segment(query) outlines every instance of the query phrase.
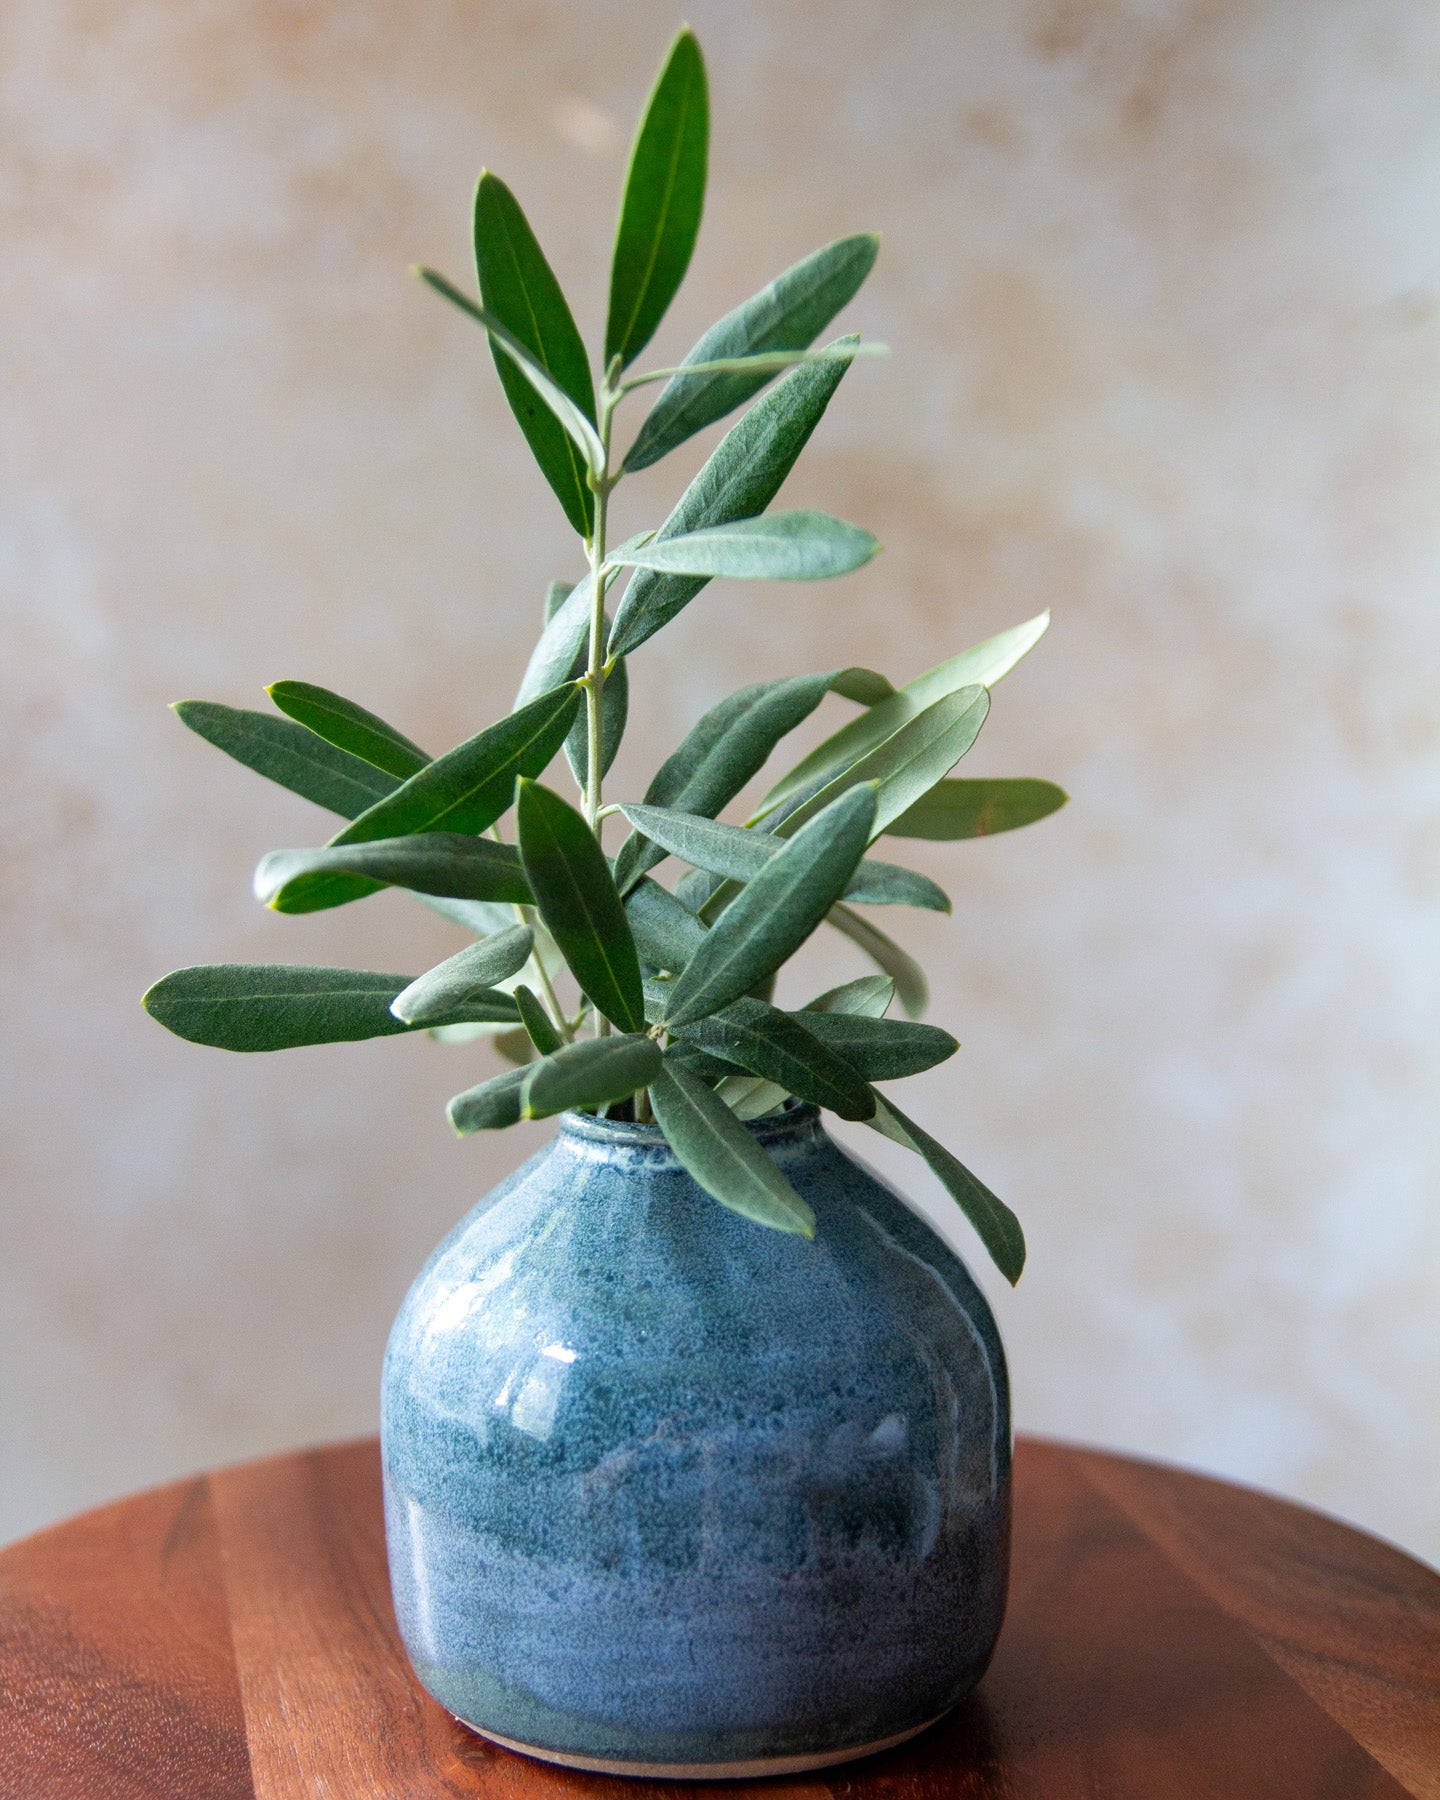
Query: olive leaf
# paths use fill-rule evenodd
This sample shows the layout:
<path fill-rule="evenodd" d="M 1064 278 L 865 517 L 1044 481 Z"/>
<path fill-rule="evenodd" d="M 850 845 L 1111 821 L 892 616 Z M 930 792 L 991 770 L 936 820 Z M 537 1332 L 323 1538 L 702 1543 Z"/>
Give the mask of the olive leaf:
<path fill-rule="evenodd" d="M 849 365 L 849 358 L 798 367 L 751 407 L 730 430 L 686 490 L 651 542 L 753 517 L 769 505 L 812 434 Z M 629 654 L 673 618 L 704 588 L 709 576 L 675 575 L 640 569 L 631 581 L 616 611 L 611 654 Z M 858 340 L 842 340 L 838 348 L 851 349 Z"/>
<path fill-rule="evenodd" d="M 811 1036 L 854 1068 L 869 1082 L 898 1079 L 922 1072 L 952 1057 L 960 1046 L 952 1035 L 934 1026 L 831 1010 L 806 1011 L 798 1016 Z"/>
<path fill-rule="evenodd" d="M 416 744 L 374 713 L 323 687 L 286 679 L 270 684 L 265 690 L 280 711 L 305 726 L 336 748 L 348 751 L 398 779 L 405 780 L 432 760 Z"/>
<path fill-rule="evenodd" d="M 854 765 L 929 707 L 968 686 L 991 688 L 1033 648 L 1049 625 L 1049 612 L 999 634 L 924 673 L 861 716 L 852 720 L 797 763 L 766 795 L 755 817 L 763 817 L 792 795 L 815 788 Z"/>
<path fill-rule="evenodd" d="M 728 372 L 710 366 L 765 351 L 803 351 L 853 297 L 875 263 L 879 239 L 872 234 L 857 234 L 826 245 L 790 268 L 708 330 L 689 353 L 652 408 L 624 461 L 629 472 L 650 466 L 694 434 L 744 403 L 770 379 L 774 369 Z M 697 365 L 707 365 L 708 373 L 686 373 Z"/>
<path fill-rule="evenodd" d="M 666 1019 L 672 1027 L 714 1012 L 747 992 L 789 958 L 842 894 L 868 841 L 874 815 L 874 790 L 859 786 L 842 795 L 787 842 L 783 850 L 744 886 L 676 979 Z"/>
<path fill-rule="evenodd" d="M 884 828 L 892 836 L 937 840 L 969 839 L 1010 831 L 1047 817 L 1066 804 L 1068 797 L 1062 788 L 1048 781 L 1024 778 L 970 779 L 941 779 Z"/>
<path fill-rule="evenodd" d="M 479 1084 L 452 1098 L 447 1105 L 447 1114 L 457 1135 L 464 1136 L 480 1130 L 501 1129 L 517 1123 L 521 1116 L 521 1093 L 530 1068 L 528 1063 L 508 1070 Z"/>
<path fill-rule="evenodd" d="M 307 966 L 234 964 L 193 966 L 176 970 L 153 985 L 142 999 L 146 1011 L 176 1035 L 198 1044 L 240 1052 L 259 1052 L 392 1035 L 419 1028 L 394 1016 L 390 1004 L 410 985 L 410 978 L 363 970 Z M 482 1019 L 504 1016 L 501 996 L 480 1001 L 472 1014 Z M 473 1016 L 461 1005 L 446 1016 L 449 1023 Z M 519 1019 L 511 1004 L 510 1017 Z"/>
<path fill-rule="evenodd" d="M 1023 1232 L 1013 1212 L 949 1151 L 889 1101 L 878 1096 L 875 1113 L 868 1123 L 883 1135 L 920 1155 L 963 1211 L 1001 1273 L 1014 1286 L 1023 1269 L 1027 1252 Z"/>
<path fill-rule="evenodd" d="M 845 1050 L 811 1028 L 811 1021 L 782 1011 L 762 1001 L 748 997 L 732 1002 L 717 1013 L 672 1027 L 684 1041 L 781 1087 L 784 1091 L 836 1112 L 842 1118 L 865 1120 L 873 1114 L 875 1102 L 868 1085 L 869 1079 L 847 1056 Z"/>
<path fill-rule="evenodd" d="M 483 310 L 499 322 L 500 331 L 487 321 L 497 373 L 530 448 L 577 533 L 588 539 L 594 524 L 594 500 L 588 473 L 604 468 L 604 449 L 594 429 L 596 414 L 589 358 L 563 293 L 518 202 L 503 181 L 486 170 L 477 183 L 473 213 L 475 263 Z M 569 414 L 535 377 L 535 363 L 569 404 Z M 515 355 L 515 346 L 528 353 L 533 363 Z"/>
<path fill-rule="evenodd" d="M 894 692 L 886 678 L 870 670 L 852 668 L 813 676 L 793 677 L 747 686 L 735 692 L 705 713 L 650 781 L 643 803 L 712 818 L 756 775 L 780 740 L 812 713 L 828 691 L 841 692 L 863 704 L 872 705 Z M 626 839 L 615 861 L 615 878 L 623 894 L 665 854 L 637 831 Z"/>
<path fill-rule="evenodd" d="M 520 855 L 538 910 L 582 990 L 605 1017 L 627 1032 L 644 1030 L 645 1020 L 638 957 L 626 914 L 601 847 L 582 816 L 554 793 L 533 781 L 521 780 L 516 805 Z"/>
<path fill-rule="evenodd" d="M 485 839 L 452 832 L 433 832 L 339 846 L 275 851 L 263 857 L 252 880 L 255 897 L 276 911 L 294 913 L 313 911 L 333 904 L 332 889 L 315 878 L 338 875 L 358 878 L 372 885 L 391 885 L 458 900 L 529 903 L 532 895 L 517 853 L 512 847 Z"/>
<path fill-rule="evenodd" d="M 520 1115 L 528 1119 L 544 1118 L 571 1108 L 591 1108 L 628 1097 L 653 1079 L 660 1070 L 662 1055 L 657 1042 L 645 1035 L 625 1035 L 586 1040 L 558 1047 L 529 1065 L 520 1095 Z"/>
<path fill-rule="evenodd" d="M 514 990 L 514 1000 L 529 1042 L 540 1055 L 550 1055 L 562 1048 L 563 1042 L 548 1014 L 539 1000 L 527 986 L 520 984 Z"/>
<path fill-rule="evenodd" d="M 778 835 L 788 836 L 831 803 L 840 794 L 860 784 L 875 784 L 876 802 L 872 836 L 880 836 L 892 820 L 899 817 L 954 766 L 974 742 L 988 714 L 990 700 L 987 688 L 971 684 L 939 699 L 912 718 L 865 755 L 804 796 L 774 827 Z"/>
<path fill-rule="evenodd" d="M 464 949 L 411 982 L 389 1005 L 393 1015 L 408 1025 L 430 1025 L 482 994 L 488 996 L 495 984 L 516 974 L 530 958 L 535 936 L 529 926 L 515 925 Z M 519 999 L 506 1007 L 504 1017 L 513 1018 Z"/>
<path fill-rule="evenodd" d="M 870 921 L 862 918 L 845 905 L 837 904 L 828 913 L 828 922 L 866 953 L 893 983 L 895 994 L 907 1014 L 913 1019 L 922 1016 L 928 1005 L 928 985 L 921 967 L 911 956 Z"/>
<path fill-rule="evenodd" d="M 579 706 L 580 690 L 571 683 L 544 695 L 432 762 L 357 817 L 325 847 L 331 849 L 425 832 L 477 833 L 485 830 L 510 807 L 517 776 L 539 776 L 562 745 Z M 313 911 L 342 904 L 377 890 L 381 882 L 366 876 L 317 868 L 295 874 L 270 894 L 267 904 L 282 911 Z"/>
<path fill-rule="evenodd" d="M 879 542 L 866 530 L 812 509 L 763 514 L 668 537 L 653 536 L 627 554 L 626 560 L 638 568 L 691 576 L 810 581 L 837 576 L 855 570 L 876 555 Z"/>
<path fill-rule="evenodd" d="M 895 993 L 895 982 L 885 975 L 872 975 L 859 978 L 827 990 L 806 1004 L 802 1011 L 845 1013 L 871 1018 L 883 1018 Z"/>
<path fill-rule="evenodd" d="M 625 911 L 639 955 L 654 968 L 676 972 L 684 968 L 703 942 L 707 928 L 679 899 L 650 878 L 644 877 L 634 886 L 624 900 Z"/>
<path fill-rule="evenodd" d="M 683 279 L 698 235 L 705 191 L 709 131 L 706 75 L 699 44 L 688 26 L 677 35 L 647 103 L 631 153 L 613 254 L 604 361 L 626 367 L 648 342 Z"/>
<path fill-rule="evenodd" d="M 486 328 L 503 386 L 544 471 L 578 532 L 585 517 L 578 482 L 582 470 L 585 484 L 601 469 L 604 448 L 582 405 L 576 403 L 548 371 L 544 362 L 492 312 L 477 304 L 436 271 L 422 267 L 415 272 L 432 289 Z M 548 442 L 557 424 L 562 435 L 556 442 L 560 455 L 552 455 Z M 527 384 L 534 396 L 526 396 Z M 546 408 L 551 418 L 547 427 Z"/>
<path fill-rule="evenodd" d="M 302 724 L 265 713 L 207 701 L 190 700 L 174 703 L 172 710 L 188 728 L 237 761 L 292 792 L 351 820 L 395 791 L 401 781 L 351 752 L 334 746 Z"/>
<path fill-rule="evenodd" d="M 813 1238 L 815 1215 L 769 1156 L 707 1084 L 668 1055 L 658 1073 L 650 1080 L 649 1095 L 654 1115 L 676 1157 L 706 1193 L 726 1207 L 773 1229 Z"/>
<path fill-rule="evenodd" d="M 659 849 L 682 858 L 698 868 L 737 881 L 749 881 L 783 849 L 783 840 L 776 836 L 661 807 L 621 803 L 622 814 Z M 844 897 L 853 903 L 902 904 L 943 912 L 950 911 L 950 901 L 938 885 L 922 874 L 876 859 L 864 858 L 847 884 Z"/>

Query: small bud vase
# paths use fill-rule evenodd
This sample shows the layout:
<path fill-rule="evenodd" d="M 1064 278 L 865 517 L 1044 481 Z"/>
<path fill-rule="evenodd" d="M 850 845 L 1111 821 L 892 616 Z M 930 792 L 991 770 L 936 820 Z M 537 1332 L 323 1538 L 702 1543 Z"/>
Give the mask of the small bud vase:
<path fill-rule="evenodd" d="M 383 1378 L 382 1431 L 390 1567 L 398 1622 L 419 1681 L 449 1712 L 494 1741 L 561 1764 L 609 1773 L 694 1779 L 788 1773 L 860 1757 L 910 1737 L 950 1709 L 983 1675 L 1001 1623 L 1007 1575 L 1011 1438 L 1005 1362 L 991 1310 L 960 1260 L 886 1185 L 827 1136 L 813 1107 L 796 1104 L 750 1127 L 816 1214 L 814 1241 L 765 1228 L 715 1204 L 680 1166 L 657 1129 L 567 1113 L 554 1140 L 467 1215 L 434 1252 L 404 1301 L 390 1337 Z"/>

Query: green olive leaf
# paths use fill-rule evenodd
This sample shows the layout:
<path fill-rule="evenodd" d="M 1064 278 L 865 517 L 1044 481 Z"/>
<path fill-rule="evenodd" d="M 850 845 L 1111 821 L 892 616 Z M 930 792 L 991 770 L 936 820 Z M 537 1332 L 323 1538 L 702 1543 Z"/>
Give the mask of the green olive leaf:
<path fill-rule="evenodd" d="M 648 1035 L 625 1035 L 589 1039 L 557 1048 L 530 1064 L 520 1097 L 520 1114 L 528 1120 L 547 1117 L 566 1110 L 594 1107 L 624 1099 L 649 1083 L 660 1071 L 662 1058 L 659 1046 Z"/>
<path fill-rule="evenodd" d="M 968 780 L 956 778 L 938 781 L 884 828 L 889 835 L 928 840 L 956 840 L 976 838 L 1014 830 L 1048 816 L 1066 804 L 1068 797 L 1062 788 L 1048 781 L 1026 778 Z"/>
<path fill-rule="evenodd" d="M 704 714 L 654 776 L 645 792 L 644 803 L 713 818 L 757 774 L 779 741 L 814 711 L 828 691 L 841 692 L 867 706 L 895 691 L 884 677 L 872 671 L 852 668 L 818 675 L 787 678 L 748 686 L 735 692 Z M 665 854 L 634 831 L 622 845 L 615 863 L 616 882 L 623 894 Z"/>
<path fill-rule="evenodd" d="M 533 780 L 520 781 L 515 808 L 520 855 L 539 913 L 584 993 L 607 1019 L 626 1032 L 643 1031 L 645 1024 L 640 971 L 634 940 L 604 852 L 583 817 L 560 797 Z"/>
<path fill-rule="evenodd" d="M 580 689 L 569 683 L 519 709 L 431 763 L 371 807 L 329 841 L 329 849 L 424 833 L 479 834 L 496 821 L 511 805 L 517 776 L 539 776 L 561 747 L 579 707 Z M 268 904 L 285 911 L 312 911 L 340 905 L 378 890 L 381 883 L 373 878 L 318 869 L 295 875 L 272 895 Z"/>
<path fill-rule="evenodd" d="M 556 1030 L 553 1022 L 538 998 L 526 985 L 520 984 L 513 989 L 514 997 L 528 1041 L 540 1056 L 551 1055 L 563 1047 L 563 1041 Z"/>
<path fill-rule="evenodd" d="M 919 1154 L 959 1205 L 998 1268 L 1013 1286 L 1018 1281 L 1027 1255 L 1023 1232 L 1015 1214 L 942 1145 L 896 1108 L 892 1102 L 877 1096 L 876 1112 L 868 1123 L 883 1135 Z"/>
<path fill-rule="evenodd" d="M 319 910 L 334 903 L 326 878 L 339 875 L 453 899 L 527 904 L 533 899 L 516 851 L 511 846 L 458 833 L 434 832 L 340 846 L 274 851 L 263 857 L 254 874 L 253 887 L 256 898 L 278 912 L 297 913 Z"/>
<path fill-rule="evenodd" d="M 237 1052 L 252 1053 L 393 1035 L 420 1028 L 393 1016 L 390 1004 L 411 984 L 408 977 L 363 970 L 309 966 L 236 964 L 191 966 L 174 971 L 153 985 L 142 999 L 145 1010 L 174 1034 L 195 1043 Z M 476 1016 L 485 1020 L 496 1016 L 493 1004 L 487 999 L 476 1008 Z M 459 1022 L 469 1016 L 463 1005 L 448 1014 L 446 1022 Z"/>
<path fill-rule="evenodd" d="M 770 504 L 820 420 L 850 361 L 850 359 L 800 366 L 753 405 L 729 431 L 688 487 L 652 542 L 756 516 Z M 709 578 L 638 570 L 617 607 L 611 654 L 629 654 L 672 619 L 702 590 Z M 856 339 L 841 340 L 836 349 L 853 349 Z"/>
<path fill-rule="evenodd" d="M 851 572 L 870 560 L 880 547 L 870 532 L 819 511 L 797 510 L 769 513 L 668 537 L 653 537 L 628 553 L 627 561 L 637 567 L 680 575 L 745 579 L 808 580 L 824 579 Z"/>
<path fill-rule="evenodd" d="M 391 1003 L 392 1014 L 406 1024 L 429 1026 L 481 995 L 488 998 L 496 984 L 516 974 L 530 958 L 535 936 L 529 927 L 517 924 L 463 949 L 410 983 Z M 518 1003 L 503 995 L 498 998 L 507 1002 L 502 1016 L 512 1020 Z"/>
<path fill-rule="evenodd" d="M 907 1015 L 913 1019 L 920 1017 L 928 1005 L 928 984 L 919 963 L 871 922 L 842 904 L 833 907 L 827 916 L 830 924 L 857 945 L 893 981 L 895 993 Z"/>
<path fill-rule="evenodd" d="M 278 709 L 339 749 L 346 750 L 402 781 L 409 778 L 432 759 L 415 744 L 377 715 L 325 688 L 299 681 L 285 680 L 269 684 L 266 691 Z"/>
<path fill-rule="evenodd" d="M 701 1187 L 723 1205 L 764 1226 L 809 1238 L 814 1236 L 814 1214 L 759 1143 L 705 1082 L 668 1057 L 649 1085 L 650 1102 L 657 1122 L 676 1157 Z"/>
<path fill-rule="evenodd" d="M 856 293 L 873 266 L 880 242 L 874 234 L 857 234 L 822 247 L 793 266 L 710 328 L 694 346 L 651 410 L 624 461 L 627 472 L 650 466 L 697 432 L 736 409 L 766 384 L 776 370 L 766 367 L 730 372 L 685 373 L 686 368 L 723 362 L 771 350 L 805 350 Z"/>
<path fill-rule="evenodd" d="M 965 687 L 978 686 L 989 689 L 1005 676 L 1038 641 L 1049 625 L 1049 612 L 999 634 L 922 674 L 890 697 L 848 723 L 812 751 L 774 785 L 762 802 L 755 818 L 766 816 L 789 797 L 823 784 L 854 765 L 927 708 Z"/>
<path fill-rule="evenodd" d="M 649 340 L 683 280 L 699 232 L 706 182 L 709 125 L 707 84 L 701 49 L 692 31 L 686 26 L 676 37 L 647 103 L 631 153 L 613 254 L 605 350 L 606 367 L 617 357 L 621 368 L 629 364 Z"/>
<path fill-rule="evenodd" d="M 926 1071 L 954 1055 L 959 1047 L 957 1040 L 947 1032 L 930 1025 L 836 1011 L 805 1011 L 800 1016 L 811 1035 L 870 1082 L 897 1079 Z"/>
<path fill-rule="evenodd" d="M 308 800 L 351 820 L 397 790 L 401 781 L 348 750 L 337 748 L 303 724 L 254 710 L 236 708 L 214 702 L 190 700 L 174 703 L 172 710 L 190 730 L 247 767 Z"/>
<path fill-rule="evenodd" d="M 677 978 L 666 1020 L 673 1026 L 710 1014 L 750 991 L 793 954 L 842 894 L 866 845 L 874 816 L 874 790 L 862 785 L 842 794 L 832 806 L 808 822 L 755 877 L 745 884 Z"/>
<path fill-rule="evenodd" d="M 674 1026 L 675 1032 L 688 1043 L 775 1084 L 787 1092 L 853 1120 L 869 1119 L 875 1104 L 868 1080 L 826 1037 L 811 1029 L 812 1020 L 782 1011 L 760 1000 L 748 997 L 733 1002 L 717 1013 Z M 829 1025 L 828 1015 L 815 1015 Z"/>

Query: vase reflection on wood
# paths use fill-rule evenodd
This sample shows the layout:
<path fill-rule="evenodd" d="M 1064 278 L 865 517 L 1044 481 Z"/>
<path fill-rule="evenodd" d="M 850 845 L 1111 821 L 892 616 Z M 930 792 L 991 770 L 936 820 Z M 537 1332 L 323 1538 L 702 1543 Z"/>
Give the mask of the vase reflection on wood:
<path fill-rule="evenodd" d="M 1005 1601 L 1010 1501 L 1010 1424 L 1004 1358 L 990 1309 L 957 1256 L 883 1184 L 827 1136 L 813 1107 L 793 1105 L 750 1127 L 817 1215 L 815 1240 L 757 1228 L 704 1195 L 654 1128 L 567 1114 L 555 1139 L 469 1214 L 435 1251 L 401 1307 L 386 1355 L 382 1428 L 391 1573 L 401 1631 L 420 1680 L 444 1707 L 487 1735 L 553 1760 L 618 1772 L 698 1776 L 800 1770 L 862 1754 L 920 1730 L 974 1687 L 992 1652 Z"/>

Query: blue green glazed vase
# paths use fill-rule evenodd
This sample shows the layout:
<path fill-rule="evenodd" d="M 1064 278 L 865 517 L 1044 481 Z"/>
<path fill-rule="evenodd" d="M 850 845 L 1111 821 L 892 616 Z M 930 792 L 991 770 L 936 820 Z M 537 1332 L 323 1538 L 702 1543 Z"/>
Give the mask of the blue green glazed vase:
<path fill-rule="evenodd" d="M 814 1108 L 796 1105 L 751 1127 L 817 1216 L 814 1241 L 763 1228 L 715 1204 L 682 1169 L 657 1128 L 565 1114 L 556 1138 L 468 1214 L 436 1249 L 399 1309 L 382 1377 L 382 1436 L 389 1559 L 398 1624 L 419 1681 L 454 1716 L 495 1741 L 555 1762 L 612 1773 L 697 1778 L 791 1772 L 863 1756 L 918 1732 L 963 1698 L 983 1674 L 1001 1624 L 1007 1576 L 1011 1441 L 1005 1361 L 991 1311 L 961 1261 L 895 1194 L 826 1135 Z"/>

